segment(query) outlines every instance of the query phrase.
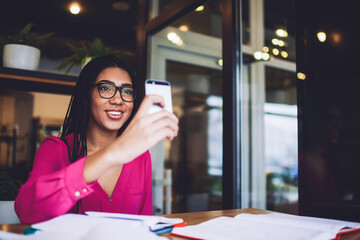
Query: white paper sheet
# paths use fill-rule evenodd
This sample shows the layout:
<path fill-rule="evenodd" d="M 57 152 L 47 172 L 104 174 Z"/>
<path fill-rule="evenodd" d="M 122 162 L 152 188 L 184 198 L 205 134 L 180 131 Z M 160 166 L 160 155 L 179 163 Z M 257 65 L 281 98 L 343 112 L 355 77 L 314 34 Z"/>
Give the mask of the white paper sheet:
<path fill-rule="evenodd" d="M 243 213 L 245 214 L 240 214 L 234 217 L 235 219 L 252 221 L 268 223 L 270 222 L 273 224 L 279 224 L 285 226 L 289 226 L 321 230 L 329 232 L 336 234 L 343 228 L 360 228 L 360 223 L 347 221 L 343 221 L 330 219 L 312 217 L 300 216 L 282 213 L 260 214 L 249 214 Z"/>
<path fill-rule="evenodd" d="M 233 218 L 229 217 L 220 217 L 196 225 L 172 229 L 173 234 L 195 238 L 211 240 L 221 239 L 224 240 L 271 240 L 275 239 L 280 240 L 328 240 L 334 238 L 340 229 L 346 226 L 356 228 L 360 228 L 360 223 L 348 222 L 325 219 L 301 217 L 293 215 L 272 213 L 273 214 L 240 214 Z"/>
<path fill-rule="evenodd" d="M 106 240 L 119 239 L 127 239 L 131 240 L 144 239 L 155 240 L 163 238 L 150 231 L 147 226 L 140 221 L 133 221 L 117 219 L 90 217 L 86 215 L 74 214 L 66 214 L 41 223 L 31 225 L 32 227 L 41 230 L 31 236 L 37 237 L 47 236 L 49 240 L 60 238 L 51 238 L 55 235 L 63 235 L 61 239 L 70 239 L 65 236 L 69 236 L 73 240 L 95 240 L 102 239 Z"/>

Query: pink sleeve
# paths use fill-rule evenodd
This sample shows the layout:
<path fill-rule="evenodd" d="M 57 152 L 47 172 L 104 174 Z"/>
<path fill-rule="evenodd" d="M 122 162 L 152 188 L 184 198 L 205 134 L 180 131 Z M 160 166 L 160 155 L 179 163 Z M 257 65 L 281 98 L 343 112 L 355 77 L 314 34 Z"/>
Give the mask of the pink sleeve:
<path fill-rule="evenodd" d="M 146 190 L 144 198 L 144 203 L 142 208 L 140 212 L 140 215 L 152 215 L 153 213 L 153 209 L 152 190 L 152 172 L 151 157 L 149 152 L 147 155 L 146 153 L 147 158 L 145 162 L 146 166 L 146 176 L 145 183 L 146 187 L 145 188 Z"/>
<path fill-rule="evenodd" d="M 66 213 L 74 206 L 77 201 L 93 192 L 91 184 L 87 184 L 82 177 L 84 164 L 86 157 L 80 159 L 74 163 L 69 164 L 67 146 L 58 138 L 50 137 L 45 139 L 43 143 L 36 154 L 32 171 L 29 178 L 25 184 L 20 188 L 19 193 L 15 201 L 15 210 L 21 222 L 27 224 L 41 222 Z"/>

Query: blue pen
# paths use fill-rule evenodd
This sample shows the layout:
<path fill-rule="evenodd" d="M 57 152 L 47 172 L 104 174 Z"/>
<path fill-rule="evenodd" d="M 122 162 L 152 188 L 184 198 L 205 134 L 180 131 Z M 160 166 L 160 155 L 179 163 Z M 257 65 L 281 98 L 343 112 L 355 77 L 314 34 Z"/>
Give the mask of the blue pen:
<path fill-rule="evenodd" d="M 171 227 L 167 227 L 160 229 L 152 231 L 158 235 L 170 232 L 173 228 L 173 226 L 169 226 Z"/>
<path fill-rule="evenodd" d="M 123 217 L 109 216 L 104 217 L 107 218 L 117 219 L 126 220 L 139 221 L 143 222 L 143 220 L 142 219 L 128 218 Z"/>
<path fill-rule="evenodd" d="M 37 231 L 39 230 L 31 227 L 29 227 L 25 229 L 23 233 L 25 235 L 29 235 L 33 234 Z"/>

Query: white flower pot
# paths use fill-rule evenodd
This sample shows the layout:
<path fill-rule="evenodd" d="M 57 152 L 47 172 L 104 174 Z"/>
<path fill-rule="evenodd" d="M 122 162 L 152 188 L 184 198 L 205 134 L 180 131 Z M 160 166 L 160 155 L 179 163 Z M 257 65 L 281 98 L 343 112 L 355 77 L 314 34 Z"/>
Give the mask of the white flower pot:
<path fill-rule="evenodd" d="M 38 70 L 40 58 L 40 50 L 34 47 L 25 45 L 17 44 L 5 44 L 3 50 L 3 66 L 5 67 L 22 69 L 31 70 Z"/>

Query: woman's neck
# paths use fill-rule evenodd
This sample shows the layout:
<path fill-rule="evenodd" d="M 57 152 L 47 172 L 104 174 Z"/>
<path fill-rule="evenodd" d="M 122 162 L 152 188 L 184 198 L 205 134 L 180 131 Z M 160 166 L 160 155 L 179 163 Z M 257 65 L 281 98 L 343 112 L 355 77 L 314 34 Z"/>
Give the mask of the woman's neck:
<path fill-rule="evenodd" d="M 117 131 L 107 132 L 100 132 L 88 131 L 87 136 L 87 154 L 90 155 L 95 152 L 104 147 L 107 146 L 115 140 L 117 136 Z"/>

